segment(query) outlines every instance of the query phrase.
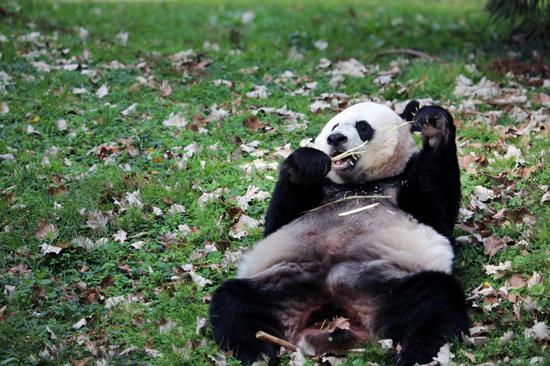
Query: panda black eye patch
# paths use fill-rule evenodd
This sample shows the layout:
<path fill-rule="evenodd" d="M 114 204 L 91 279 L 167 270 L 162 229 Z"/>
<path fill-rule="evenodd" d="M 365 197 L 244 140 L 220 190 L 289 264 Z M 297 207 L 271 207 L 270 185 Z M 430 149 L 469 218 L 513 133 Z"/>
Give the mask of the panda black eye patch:
<path fill-rule="evenodd" d="M 359 135 L 359 136 L 362 141 L 371 140 L 374 135 L 374 130 L 370 124 L 366 121 L 362 120 L 363 121 L 357 121 L 355 125 L 355 127 Z"/>

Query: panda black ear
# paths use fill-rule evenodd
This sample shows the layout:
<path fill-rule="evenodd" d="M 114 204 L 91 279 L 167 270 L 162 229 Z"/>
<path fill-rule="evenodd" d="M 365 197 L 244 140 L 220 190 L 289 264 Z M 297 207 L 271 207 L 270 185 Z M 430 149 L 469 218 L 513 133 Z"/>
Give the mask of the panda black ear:
<path fill-rule="evenodd" d="M 417 101 L 415 100 L 411 100 L 406 106 L 404 111 L 400 115 L 401 118 L 406 121 L 412 121 L 416 112 L 421 104 Z"/>

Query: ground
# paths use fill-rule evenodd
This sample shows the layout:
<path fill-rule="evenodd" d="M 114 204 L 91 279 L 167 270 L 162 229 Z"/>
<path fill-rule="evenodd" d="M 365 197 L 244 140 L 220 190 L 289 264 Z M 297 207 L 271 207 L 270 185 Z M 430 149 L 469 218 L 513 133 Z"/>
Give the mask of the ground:
<path fill-rule="evenodd" d="M 461 244 L 455 268 L 469 298 L 473 329 L 463 342 L 454 342 L 451 349 L 456 364 L 548 364 L 549 267 L 549 218 L 548 119 L 550 84 L 539 53 L 500 42 L 479 1 L 340 1 L 218 2 L 37 2 L 5 0 L 0 5 L 0 365 L 60 364 L 83 365 L 102 364 L 208 365 L 239 364 L 215 346 L 206 320 L 209 298 L 216 286 L 233 275 L 239 255 L 261 237 L 261 223 L 282 157 L 318 133 L 322 125 L 339 110 L 356 101 L 372 99 L 399 109 L 401 102 L 413 98 L 447 106 L 456 118 L 463 189 L 461 217 L 456 232 Z M 342 360 L 345 365 L 390 364 L 392 355 L 376 343 Z M 411 48 L 427 53 L 418 57 L 401 52 L 384 54 L 395 48 Z"/>

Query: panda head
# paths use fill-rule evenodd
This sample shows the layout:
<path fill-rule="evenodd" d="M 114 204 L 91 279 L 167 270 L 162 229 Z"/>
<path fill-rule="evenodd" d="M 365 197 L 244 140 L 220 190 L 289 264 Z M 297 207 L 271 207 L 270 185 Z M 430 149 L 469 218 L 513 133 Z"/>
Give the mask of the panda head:
<path fill-rule="evenodd" d="M 328 175 L 331 180 L 337 183 L 359 184 L 374 180 L 396 176 L 403 171 L 412 154 L 416 151 L 416 146 L 411 134 L 409 125 L 402 125 L 404 121 L 399 115 L 386 106 L 370 102 L 365 102 L 351 106 L 335 116 L 327 123 L 315 140 L 314 147 L 333 157 L 351 149 L 357 148 L 352 155 L 333 162 L 331 170 Z"/>

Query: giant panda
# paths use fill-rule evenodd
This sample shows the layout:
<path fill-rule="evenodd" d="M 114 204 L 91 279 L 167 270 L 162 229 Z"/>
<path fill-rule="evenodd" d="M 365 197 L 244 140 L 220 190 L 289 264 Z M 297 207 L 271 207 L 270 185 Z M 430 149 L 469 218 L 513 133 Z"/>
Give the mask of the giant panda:
<path fill-rule="evenodd" d="M 429 363 L 442 345 L 468 328 L 464 291 L 458 281 L 451 275 L 454 255 L 453 227 L 459 210 L 460 185 L 453 119 L 448 111 L 438 106 L 419 107 L 419 102 L 411 101 L 400 116 L 386 106 L 370 102 L 355 104 L 333 117 L 324 127 L 315 140 L 313 148 L 303 147 L 296 150 L 282 162 L 278 179 L 265 218 L 265 237 L 243 256 L 236 279 L 227 280 L 214 292 L 210 307 L 210 318 L 214 340 L 225 350 L 230 350 L 245 365 L 261 359 L 277 360 L 278 347 L 255 337 L 260 330 L 288 340 L 308 355 L 338 354 L 376 339 L 392 339 L 397 348 L 396 364 L 400 366 Z M 347 326 L 328 331 L 322 326 L 336 317 L 349 318 Z M 413 132 L 420 132 L 422 147 L 418 149 L 413 138 Z M 354 154 L 332 162 L 339 154 L 354 148 Z"/>

